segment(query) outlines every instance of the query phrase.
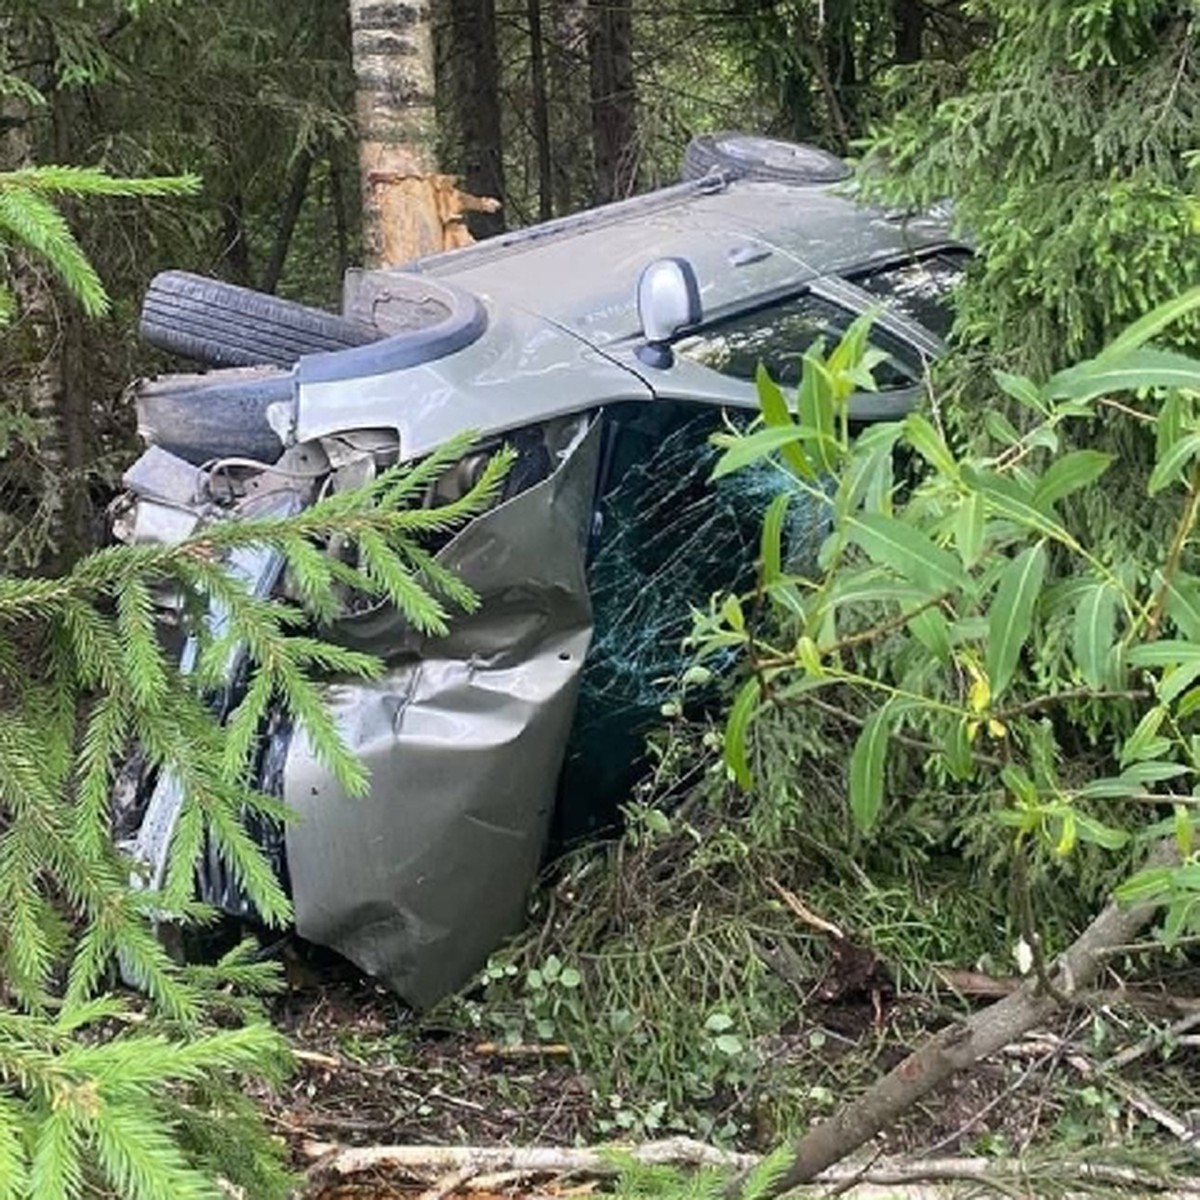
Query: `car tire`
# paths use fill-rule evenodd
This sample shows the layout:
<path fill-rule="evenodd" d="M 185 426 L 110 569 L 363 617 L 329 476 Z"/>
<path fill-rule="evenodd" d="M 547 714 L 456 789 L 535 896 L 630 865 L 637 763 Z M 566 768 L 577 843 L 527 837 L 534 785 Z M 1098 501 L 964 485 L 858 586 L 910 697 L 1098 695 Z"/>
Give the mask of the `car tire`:
<path fill-rule="evenodd" d="M 203 364 L 217 367 L 292 366 L 301 356 L 356 347 L 381 339 L 382 334 L 372 327 L 320 310 L 228 283 L 181 271 L 159 273 L 152 281 L 142 306 L 140 335 L 153 346 Z"/>
<path fill-rule="evenodd" d="M 685 150 L 681 175 L 685 182 L 701 179 L 716 169 L 728 177 L 802 184 L 829 184 L 849 178 L 850 168 L 841 158 L 819 147 L 739 132 L 727 131 L 700 135 L 693 138 Z"/>
<path fill-rule="evenodd" d="M 197 465 L 230 455 L 270 463 L 277 461 L 284 447 L 268 418 L 268 410 L 273 404 L 291 401 L 295 382 L 290 371 L 261 367 L 226 369 L 200 375 L 169 375 L 140 381 L 133 390 L 140 438 Z"/>

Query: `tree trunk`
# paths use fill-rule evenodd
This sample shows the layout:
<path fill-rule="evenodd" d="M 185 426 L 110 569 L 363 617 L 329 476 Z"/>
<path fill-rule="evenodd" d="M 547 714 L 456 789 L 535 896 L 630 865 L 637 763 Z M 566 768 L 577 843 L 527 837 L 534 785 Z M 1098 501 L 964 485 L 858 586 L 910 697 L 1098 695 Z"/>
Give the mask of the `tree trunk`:
<path fill-rule="evenodd" d="M 636 105 L 632 50 L 632 0 L 589 0 L 589 47 L 594 168 L 594 199 L 598 204 L 629 196 L 636 190 L 638 173 Z"/>
<path fill-rule="evenodd" d="M 854 0 L 826 0 L 822 33 L 822 44 L 825 70 L 828 80 L 828 92 L 827 99 L 831 109 L 830 120 L 840 143 L 839 150 L 844 153 L 849 149 L 848 141 L 854 130 L 854 115 L 857 98 L 857 65 L 855 55 L 854 22 Z"/>
<path fill-rule="evenodd" d="M 401 262 L 443 249 L 442 223 L 428 178 L 434 171 L 437 128 L 434 95 L 434 64 L 430 0 L 349 0 L 362 182 L 364 258 L 372 266 Z"/>
<path fill-rule="evenodd" d="M 341 144 L 334 144 L 330 149 L 328 160 L 331 205 L 333 213 L 337 262 L 337 279 L 343 279 L 350 265 L 350 221 L 347 200 L 347 172 L 344 168 Z"/>
<path fill-rule="evenodd" d="M 891 15 L 895 45 L 895 59 L 898 64 L 910 64 L 920 61 L 923 55 L 923 40 L 925 21 L 925 11 L 920 0 L 892 0 Z"/>
<path fill-rule="evenodd" d="M 504 200 L 503 137 L 499 88 L 500 73 L 496 35 L 495 0 L 449 0 L 449 69 L 457 128 L 462 149 L 461 168 L 465 191 L 478 196 Z M 504 231 L 505 223 L 503 212 L 472 213 L 468 223 L 473 234 L 484 238 Z"/>
<path fill-rule="evenodd" d="M 11 370 L 0 373 L 0 404 L 33 419 L 37 432 L 24 454 L 12 457 L 33 464 L 33 472 L 23 472 L 5 488 L 11 508 L 0 513 L 8 538 L 3 550 L 6 565 L 55 571 L 67 570 L 87 546 L 86 467 L 90 411 L 82 382 L 81 315 L 76 304 L 60 294 L 44 261 L 19 246 L 9 255 L 9 280 L 16 306 L 16 323 L 3 332 Z M 47 80 L 41 82 L 50 103 L 36 111 L 18 92 L 0 99 L 0 170 L 18 169 L 49 160 L 70 164 L 70 115 L 66 97 Z M 13 57 L 48 62 L 54 57 L 52 44 L 22 36 L 8 21 L 0 21 L 0 34 Z M 69 216 L 70 205 L 60 207 Z"/>
<path fill-rule="evenodd" d="M 63 500 L 62 519 L 55 570 L 66 570 L 90 548 L 89 461 L 95 440 L 92 417 L 92 401 L 84 359 L 84 319 L 77 303 L 62 305 L 58 317 L 60 342 L 56 403 L 54 413 L 55 439 L 61 447 L 64 471 L 61 482 Z M 72 164 L 75 160 L 71 134 L 76 125 L 75 105 L 70 95 L 56 90 L 51 100 L 52 127 L 55 160 L 60 164 Z M 72 204 L 64 203 L 61 208 L 69 220 L 74 216 Z"/>
<path fill-rule="evenodd" d="M 590 126 L 590 84 L 588 76 L 588 0 L 551 0 L 549 12 L 550 51 L 548 66 L 549 106 L 554 153 L 552 157 L 552 187 L 554 211 L 560 214 L 569 213 L 586 204 L 592 195 L 589 145 L 579 133 Z"/>
<path fill-rule="evenodd" d="M 285 198 L 270 257 L 264 271 L 259 290 L 270 293 L 276 291 L 283 272 L 296 225 L 306 197 L 314 157 L 309 150 L 301 150 L 293 163 L 288 192 Z"/>
<path fill-rule="evenodd" d="M 542 19 L 541 0 L 527 0 L 527 13 L 529 30 L 532 109 L 533 129 L 536 151 L 539 210 L 539 218 L 544 221 L 553 216 L 553 191 L 548 89 Z"/>
<path fill-rule="evenodd" d="M 222 206 L 222 238 L 220 256 L 226 274 L 232 282 L 244 286 L 251 286 L 251 265 L 248 240 L 244 220 L 244 199 L 240 191 L 234 190 L 225 200 Z"/>

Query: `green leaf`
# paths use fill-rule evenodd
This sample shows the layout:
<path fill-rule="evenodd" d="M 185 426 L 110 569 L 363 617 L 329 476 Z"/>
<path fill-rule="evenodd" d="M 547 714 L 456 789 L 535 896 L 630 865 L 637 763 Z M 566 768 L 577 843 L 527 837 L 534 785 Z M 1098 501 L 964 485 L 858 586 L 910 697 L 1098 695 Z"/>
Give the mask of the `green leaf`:
<path fill-rule="evenodd" d="M 770 376 L 762 362 L 757 365 L 755 378 L 760 408 L 765 424 L 769 427 L 787 428 L 796 424 L 782 391 Z M 816 478 L 816 471 L 800 445 L 789 442 L 780 447 L 780 452 L 785 462 L 800 478 L 811 480 Z"/>
<path fill-rule="evenodd" d="M 717 1036 L 713 1042 L 716 1049 L 727 1056 L 732 1057 L 742 1055 L 744 1048 L 743 1043 L 736 1035 L 725 1033 Z"/>
<path fill-rule="evenodd" d="M 1173 889 L 1174 869 L 1169 867 L 1155 867 L 1142 870 L 1123 882 L 1114 889 L 1114 896 L 1121 903 L 1129 905 L 1150 902 L 1170 894 Z"/>
<path fill-rule="evenodd" d="M 1107 345 L 1094 360 L 1102 362 L 1117 358 L 1143 345 L 1172 324 L 1200 307 L 1200 286 L 1195 286 L 1178 296 L 1159 305 L 1137 320 Z"/>
<path fill-rule="evenodd" d="M 804 356 L 802 378 L 798 394 L 798 413 L 801 423 L 815 431 L 813 446 L 819 463 L 825 470 L 832 470 L 839 458 L 841 449 L 835 438 L 835 409 L 833 380 L 815 349 L 810 349 Z"/>
<path fill-rule="evenodd" d="M 1078 450 L 1067 454 L 1054 462 L 1047 470 L 1034 489 L 1033 502 L 1038 508 L 1047 508 L 1058 500 L 1075 491 L 1094 482 L 1106 471 L 1112 461 L 1112 455 L 1093 450 Z"/>
<path fill-rule="evenodd" d="M 1037 386 L 1029 378 L 998 371 L 993 371 L 993 376 L 1000 389 L 1027 408 L 1044 417 L 1049 416 L 1049 408 L 1045 403 Z"/>
<path fill-rule="evenodd" d="M 964 496 L 956 512 L 954 528 L 955 540 L 963 565 L 969 569 L 975 566 L 981 556 L 984 543 L 986 523 L 986 507 L 984 497 L 976 492 L 971 492 Z"/>
<path fill-rule="evenodd" d="M 764 516 L 761 534 L 761 549 L 762 579 L 764 586 L 769 586 L 780 580 L 783 574 L 782 551 L 782 536 L 792 493 L 782 490 L 772 501 Z"/>
<path fill-rule="evenodd" d="M 748 789 L 752 782 L 747 753 L 747 737 L 750 724 L 759 707 L 760 691 L 758 680 L 752 677 L 742 685 L 731 707 L 724 734 L 724 758 L 736 781 L 744 789 Z"/>
<path fill-rule="evenodd" d="M 1156 743 L 1162 740 L 1157 737 L 1158 731 L 1167 713 L 1165 706 L 1159 705 L 1148 710 L 1122 747 L 1119 759 L 1120 766 L 1124 767 L 1131 763 L 1154 757 L 1152 751 Z"/>
<path fill-rule="evenodd" d="M 838 607 L 853 606 L 876 602 L 913 606 L 925 603 L 939 593 L 891 578 L 878 567 L 873 566 L 865 570 L 845 574 L 834 580 L 827 597 L 829 603 Z"/>
<path fill-rule="evenodd" d="M 1156 642 L 1135 646 L 1128 652 L 1128 660 L 1132 665 L 1147 667 L 1172 667 L 1187 663 L 1200 662 L 1200 644 L 1174 639 L 1164 639 Z"/>
<path fill-rule="evenodd" d="M 1161 761 L 1138 762 L 1122 772 L 1122 778 L 1132 780 L 1141 785 L 1150 785 L 1190 773 L 1192 769 L 1184 764 Z"/>
<path fill-rule="evenodd" d="M 1147 487 L 1148 493 L 1152 496 L 1178 480 L 1189 463 L 1200 451 L 1200 433 L 1192 433 L 1180 438 L 1172 444 L 1156 465 L 1150 476 Z M 1200 379 L 1196 385 L 1200 388 Z"/>
<path fill-rule="evenodd" d="M 937 471 L 948 478 L 956 479 L 959 474 L 959 466 L 940 433 L 928 419 L 921 414 L 915 412 L 910 414 L 904 419 L 905 436 L 910 445 Z"/>
<path fill-rule="evenodd" d="M 982 493 L 995 509 L 1026 527 L 1069 546 L 1076 546 L 1075 541 L 1061 524 L 1035 504 L 1031 493 L 1014 481 L 991 472 L 983 472 L 964 467 L 963 476 L 968 486 Z"/>
<path fill-rule="evenodd" d="M 971 744 L 968 721 L 964 719 L 953 722 L 950 726 L 944 744 L 943 753 L 950 771 L 957 780 L 965 782 L 974 776 L 975 764 Z"/>
<path fill-rule="evenodd" d="M 1074 809 L 1075 833 L 1080 841 L 1091 843 L 1113 851 L 1123 849 L 1128 843 L 1131 837 L 1127 832 L 1112 827 Z"/>
<path fill-rule="evenodd" d="M 990 609 L 987 654 L 987 669 L 993 700 L 1005 690 L 1014 674 L 1021 650 L 1030 633 L 1034 608 L 1044 580 L 1047 558 L 1044 543 L 1037 543 L 1012 560 L 1004 570 Z"/>
<path fill-rule="evenodd" d="M 882 809 L 886 754 L 894 711 L 890 702 L 871 715 L 865 723 L 852 753 L 849 778 L 851 811 L 856 827 L 865 835 L 873 830 Z"/>
<path fill-rule="evenodd" d="M 995 409 L 988 409 L 983 416 L 984 426 L 989 435 L 1002 445 L 1009 446 L 1014 446 L 1020 443 L 1022 436 L 1005 414 Z"/>
<path fill-rule="evenodd" d="M 1166 589 L 1166 612 L 1175 623 L 1183 636 L 1195 642 L 1200 642 L 1200 580 L 1193 575 L 1183 575 L 1181 571 L 1171 580 Z M 1162 586 L 1162 576 L 1158 576 L 1155 582 L 1158 587 Z"/>
<path fill-rule="evenodd" d="M 907 627 L 916 639 L 939 661 L 944 663 L 950 660 L 952 652 L 949 625 L 944 615 L 937 608 L 925 608 L 909 619 Z"/>
<path fill-rule="evenodd" d="M 1186 431 L 1186 418 L 1190 416 L 1191 405 L 1179 391 L 1172 391 L 1160 407 L 1155 428 L 1156 448 L 1155 461 L 1161 460 L 1172 446 Z"/>
<path fill-rule="evenodd" d="M 725 451 L 714 466 L 710 479 L 715 481 L 763 459 L 789 445 L 816 438 L 817 430 L 801 425 L 790 425 L 785 427 L 770 426 L 756 430 L 751 433 L 729 437 L 718 435 L 713 438 L 714 444 L 726 446 Z"/>
<path fill-rule="evenodd" d="M 1089 687 L 1100 689 L 1107 684 L 1109 672 L 1109 659 L 1114 640 L 1118 599 L 1116 592 L 1107 581 L 1091 585 L 1079 600 L 1073 624 L 1073 652 L 1082 677 Z"/>
<path fill-rule="evenodd" d="M 1151 785 L 1188 773 L 1190 768 L 1178 763 L 1155 761 L 1133 764 L 1116 777 L 1111 777 L 1093 781 L 1080 790 L 1079 795 L 1091 799 L 1122 798 L 1145 791 Z"/>
<path fill-rule="evenodd" d="M 1136 348 L 1127 352 L 1090 361 L 1059 373 L 1048 382 L 1045 391 L 1054 398 L 1080 402 L 1116 392 L 1137 390 L 1150 387 L 1200 390 L 1200 361 L 1178 352 L 1146 348 Z"/>
<path fill-rule="evenodd" d="M 1194 835 L 1195 829 L 1192 815 L 1189 811 L 1188 807 L 1182 804 L 1176 804 L 1173 808 L 1173 834 L 1181 856 L 1186 859 L 1191 856 L 1194 846 Z"/>
<path fill-rule="evenodd" d="M 937 546 L 921 531 L 894 518 L 878 514 L 867 513 L 850 518 L 848 522 L 850 536 L 874 561 L 889 567 L 904 578 L 936 593 L 955 591 L 965 586 L 967 581 L 960 564 L 953 554 Z"/>
<path fill-rule="evenodd" d="M 1157 695 L 1163 703 L 1170 704 L 1195 683 L 1200 676 L 1200 661 L 1191 661 L 1166 670 L 1160 679 L 1157 688 Z"/>

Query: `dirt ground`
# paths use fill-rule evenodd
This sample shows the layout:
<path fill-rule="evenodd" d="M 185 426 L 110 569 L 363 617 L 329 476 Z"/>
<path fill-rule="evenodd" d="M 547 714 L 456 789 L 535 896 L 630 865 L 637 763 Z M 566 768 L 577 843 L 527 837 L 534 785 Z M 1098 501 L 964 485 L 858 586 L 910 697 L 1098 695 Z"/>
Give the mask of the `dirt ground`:
<path fill-rule="evenodd" d="M 286 1091 L 264 1097 L 270 1123 L 288 1143 L 296 1169 L 303 1170 L 332 1148 L 383 1144 L 567 1146 L 598 1142 L 592 1087 L 562 1047 L 512 1056 L 463 1032 L 418 1019 L 383 987 L 343 967 L 330 974 L 304 971 L 274 1006 L 274 1020 L 291 1040 L 298 1067 Z M 1077 1149 L 1161 1135 L 1141 1112 L 1098 1088 L 1092 1097 L 1053 1042 L 1032 1041 L 982 1065 L 928 1101 L 872 1148 L 880 1154 L 946 1155 L 987 1152 L 990 1144 L 1007 1153 L 1039 1152 L 1065 1138 Z M 837 1056 L 871 1044 L 871 1071 L 883 1073 L 944 1018 L 928 999 L 860 998 L 827 1004 L 818 1018 L 838 1035 L 830 1041 L 831 1070 Z M 336 1185 L 319 1194 L 322 1200 L 369 1200 L 437 1193 L 436 1180 L 397 1181 L 380 1177 Z M 1170 1002 L 1159 1003 L 1161 985 L 1136 998 L 1128 1019 L 1111 1007 L 1111 1021 L 1131 1039 L 1141 1035 L 1146 1021 L 1168 1019 L 1172 1007 L 1185 1003 L 1178 980 Z M 1188 1093 L 1200 1065 L 1200 1048 L 1184 1044 L 1153 1078 L 1173 1099 Z M 1051 1035 L 1076 1046 L 1090 1036 L 1095 1014 L 1069 1014 Z M 786 1035 L 762 1051 L 778 1061 L 792 1053 Z M 1200 993 L 1189 975 L 1190 995 Z M 763 1151 L 767 1144 L 739 1147 Z M 565 1196 L 581 1192 L 563 1185 Z"/>

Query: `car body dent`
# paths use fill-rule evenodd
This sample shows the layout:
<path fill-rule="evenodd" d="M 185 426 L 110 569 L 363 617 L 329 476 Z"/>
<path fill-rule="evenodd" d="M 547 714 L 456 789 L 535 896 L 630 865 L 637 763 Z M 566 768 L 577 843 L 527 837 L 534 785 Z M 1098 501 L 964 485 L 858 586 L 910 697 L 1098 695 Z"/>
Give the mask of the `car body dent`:
<path fill-rule="evenodd" d="M 333 684 L 327 694 L 329 710 L 343 738 L 371 773 L 370 793 L 360 799 L 347 795 L 301 733 L 293 738 L 283 772 L 283 800 L 298 816 L 284 831 L 298 933 L 341 953 L 421 1007 L 463 984 L 501 939 L 521 926 L 528 889 L 542 858 L 592 623 L 585 564 L 600 443 L 600 421 L 581 418 L 565 444 L 551 450 L 561 461 L 549 476 L 477 518 L 446 545 L 437 557 L 478 593 L 479 608 L 455 617 L 445 638 L 421 637 L 390 606 L 340 623 L 337 639 L 376 653 L 388 666 L 381 679 Z"/>

